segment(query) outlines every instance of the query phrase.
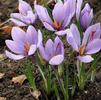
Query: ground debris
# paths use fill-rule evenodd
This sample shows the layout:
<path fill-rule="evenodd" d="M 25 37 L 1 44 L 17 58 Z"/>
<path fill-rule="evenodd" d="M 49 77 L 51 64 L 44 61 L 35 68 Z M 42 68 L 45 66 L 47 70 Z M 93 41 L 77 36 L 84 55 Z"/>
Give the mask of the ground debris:
<path fill-rule="evenodd" d="M 6 98 L 2 97 L 0 97 L 0 100 L 6 100 Z"/>
<path fill-rule="evenodd" d="M 16 83 L 14 84 L 19 83 L 20 85 L 24 84 L 22 83 L 28 78 L 24 75 L 20 75 L 16 77 L 14 77 L 12 78 L 12 82 Z"/>
<path fill-rule="evenodd" d="M 0 73 L 0 79 L 2 79 L 5 74 L 6 73 Z"/>

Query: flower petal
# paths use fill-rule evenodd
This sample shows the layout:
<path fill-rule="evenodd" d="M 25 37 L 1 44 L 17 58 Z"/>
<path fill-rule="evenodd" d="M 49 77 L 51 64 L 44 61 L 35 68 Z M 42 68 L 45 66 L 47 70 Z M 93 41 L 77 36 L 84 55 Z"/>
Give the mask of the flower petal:
<path fill-rule="evenodd" d="M 42 44 L 41 46 L 40 44 L 39 49 L 39 51 L 41 56 L 44 60 L 49 61 L 49 57 L 47 53 L 46 54 L 45 49 Z"/>
<path fill-rule="evenodd" d="M 10 40 L 6 40 L 5 42 L 7 46 L 12 52 L 20 54 L 23 54 L 23 44 L 22 43 L 18 43 L 14 41 Z M 19 44 L 20 44 L 20 45 L 19 46 Z"/>
<path fill-rule="evenodd" d="M 55 30 L 52 26 L 52 25 L 46 22 L 43 22 L 43 23 L 45 27 L 46 28 L 51 31 L 55 31 Z"/>
<path fill-rule="evenodd" d="M 49 57 L 50 59 L 54 54 L 54 45 L 52 40 L 50 39 L 49 38 L 45 45 L 45 51 Z"/>
<path fill-rule="evenodd" d="M 23 23 L 24 22 L 17 20 L 19 19 L 10 18 L 10 19 L 15 25 L 20 26 L 27 26 L 27 24 Z"/>
<path fill-rule="evenodd" d="M 62 54 L 64 57 L 64 46 L 62 42 L 58 36 L 55 38 L 54 45 L 54 51 L 55 55 L 57 55 Z"/>
<path fill-rule="evenodd" d="M 33 24 L 35 22 L 37 15 L 36 17 L 36 13 L 35 15 L 32 11 L 28 11 L 27 14 L 26 18 L 27 17 L 30 21 L 30 24 Z"/>
<path fill-rule="evenodd" d="M 78 22 L 79 20 L 80 14 L 83 1 L 84 0 L 77 0 L 77 4 L 76 13 L 76 18 Z"/>
<path fill-rule="evenodd" d="M 54 7 L 53 11 L 52 12 L 53 18 L 56 22 L 61 23 L 62 23 L 65 17 L 65 11 L 63 10 L 65 10 L 62 2 L 57 2 Z"/>
<path fill-rule="evenodd" d="M 93 9 L 91 9 L 89 4 L 87 3 L 81 13 L 80 18 L 80 22 L 83 28 L 86 29 L 89 27 L 92 21 L 93 17 Z"/>
<path fill-rule="evenodd" d="M 42 37 L 42 34 L 40 30 L 38 30 L 38 41 L 37 46 L 38 48 L 41 44 L 43 39 Z"/>
<path fill-rule="evenodd" d="M 26 15 L 28 11 L 32 11 L 32 9 L 30 5 L 26 2 L 22 0 L 19 0 L 19 7 L 18 8 L 20 13 Z"/>
<path fill-rule="evenodd" d="M 35 28 L 31 25 L 30 25 L 27 30 L 26 37 L 26 41 L 32 44 L 37 44 L 38 40 L 38 34 Z"/>
<path fill-rule="evenodd" d="M 86 54 L 93 54 L 99 52 L 101 49 L 101 39 L 94 39 L 94 40 L 87 44 L 86 50 Z"/>
<path fill-rule="evenodd" d="M 74 24 L 73 23 L 70 27 L 70 29 L 73 35 L 74 38 L 75 36 L 75 40 L 78 46 L 80 46 L 81 42 L 80 33 L 76 25 Z"/>
<path fill-rule="evenodd" d="M 14 60 L 19 60 L 24 58 L 24 56 L 22 55 L 16 55 L 8 51 L 5 51 L 7 57 Z"/>
<path fill-rule="evenodd" d="M 49 62 L 50 65 L 58 65 L 62 63 L 64 59 L 64 56 L 62 55 L 58 55 L 53 57 L 52 57 Z"/>
<path fill-rule="evenodd" d="M 76 0 L 68 0 L 64 3 L 65 13 L 65 18 L 63 24 L 64 27 L 68 26 L 75 13 L 75 10 Z"/>
<path fill-rule="evenodd" d="M 22 43 L 25 39 L 25 36 L 26 34 L 21 28 L 17 27 L 13 27 L 11 33 L 13 40 L 17 42 L 22 41 Z"/>
<path fill-rule="evenodd" d="M 30 55 L 34 54 L 37 48 L 37 46 L 35 45 L 31 45 L 29 50 L 28 55 Z"/>
<path fill-rule="evenodd" d="M 66 39 L 67 37 L 67 42 L 71 45 L 74 50 L 78 52 L 79 50 L 78 44 L 76 43 L 75 38 L 72 33 L 70 29 L 68 29 L 67 31 L 67 35 Z"/>
<path fill-rule="evenodd" d="M 85 44 L 86 46 L 87 42 L 91 41 L 92 36 L 92 32 L 94 32 L 94 36 L 93 40 L 95 37 L 97 33 L 98 35 L 97 31 L 100 30 L 101 30 L 100 27 L 100 23 L 96 23 L 98 24 L 95 24 L 87 28 L 87 30 L 85 31 L 82 43 L 82 45 Z M 99 33 L 101 37 L 101 33 L 99 31 Z M 99 38 L 99 35 L 98 36 Z"/>
<path fill-rule="evenodd" d="M 35 10 L 39 17 L 42 22 L 46 22 L 50 24 L 52 24 L 52 21 L 50 17 L 46 8 L 42 6 L 38 5 L 35 5 Z"/>
<path fill-rule="evenodd" d="M 81 62 L 88 63 L 92 62 L 94 59 L 89 55 L 85 55 L 87 56 L 79 56 L 77 57 Z"/>
<path fill-rule="evenodd" d="M 65 35 L 67 34 L 67 30 L 62 30 L 60 31 L 56 31 L 55 34 L 60 36 Z"/>

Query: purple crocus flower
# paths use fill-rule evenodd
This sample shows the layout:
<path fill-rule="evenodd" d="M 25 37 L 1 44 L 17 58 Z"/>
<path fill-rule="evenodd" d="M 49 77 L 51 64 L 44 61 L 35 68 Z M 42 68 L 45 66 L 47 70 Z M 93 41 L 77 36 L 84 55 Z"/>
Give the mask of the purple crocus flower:
<path fill-rule="evenodd" d="M 92 10 L 90 6 L 87 2 L 84 8 L 83 8 L 81 12 L 81 7 L 83 0 L 77 0 L 77 4 L 76 15 L 77 20 L 81 22 L 80 23 L 84 30 L 86 30 L 90 25 L 92 21 L 93 17 L 93 8 Z"/>
<path fill-rule="evenodd" d="M 42 57 L 45 61 L 49 62 L 50 65 L 57 65 L 61 64 L 64 59 L 64 46 L 62 42 L 59 38 L 60 37 L 56 37 L 54 41 L 54 42 L 50 39 L 49 38 L 45 45 L 45 47 L 42 45 L 39 46 L 39 50 Z"/>
<path fill-rule="evenodd" d="M 78 52 L 78 56 L 77 57 L 81 62 L 88 63 L 94 60 L 91 56 L 91 55 L 96 53 L 100 51 L 101 49 L 101 41 L 100 37 L 101 35 L 101 30 L 99 31 L 98 29 L 97 31 L 97 26 L 101 25 L 99 23 L 94 25 L 93 25 L 88 28 L 85 32 L 83 38 L 82 42 L 81 44 L 80 32 L 78 30 L 77 26 L 74 24 L 71 25 L 70 29 L 68 29 L 67 38 L 68 43 L 71 45 L 74 50 Z"/>
<path fill-rule="evenodd" d="M 36 12 L 38 15 L 43 24 L 44 24 L 45 28 L 46 28 L 51 31 L 56 31 L 54 32 L 58 35 L 63 35 L 67 33 L 64 31 L 67 26 L 68 26 L 71 20 L 75 13 L 75 8 L 76 0 L 67 0 L 67 1 L 63 3 L 64 2 L 57 2 L 55 5 L 53 10 L 52 11 L 52 20 L 50 17 L 46 8 L 42 6 L 38 5 L 35 5 L 35 8 Z"/>
<path fill-rule="evenodd" d="M 14 25 L 21 26 L 26 26 L 30 25 L 34 23 L 36 18 L 36 14 L 34 14 L 30 5 L 26 2 L 22 0 L 19 0 L 19 8 L 18 6 L 19 13 L 11 13 L 11 19 L 10 20 L 16 24 Z"/>
<path fill-rule="evenodd" d="M 8 57 L 11 59 L 15 60 L 19 60 L 23 58 L 34 54 L 37 48 L 40 44 L 42 41 L 42 35 L 40 31 L 37 32 L 33 26 L 29 26 L 27 30 L 27 32 L 26 32 L 21 29 L 17 27 L 13 27 L 12 32 L 11 31 L 12 39 L 14 40 L 7 40 L 5 41 L 7 46 L 10 50 L 12 52 L 6 51 L 7 58 Z"/>

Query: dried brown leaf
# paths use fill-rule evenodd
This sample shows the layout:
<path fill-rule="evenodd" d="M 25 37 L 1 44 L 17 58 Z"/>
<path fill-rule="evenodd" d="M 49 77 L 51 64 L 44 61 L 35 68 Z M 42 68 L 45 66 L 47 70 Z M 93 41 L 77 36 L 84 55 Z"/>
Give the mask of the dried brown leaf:
<path fill-rule="evenodd" d="M 16 83 L 14 84 L 19 83 L 20 85 L 24 84 L 22 83 L 28 78 L 24 75 L 20 75 L 16 77 L 14 77 L 12 78 L 12 82 Z"/>
<path fill-rule="evenodd" d="M 6 98 L 2 97 L 0 97 L 0 100 L 6 100 Z"/>
<path fill-rule="evenodd" d="M 42 93 L 38 90 L 34 90 L 36 91 L 31 91 L 31 94 L 35 99 L 40 100 L 38 99 L 41 94 Z"/>
<path fill-rule="evenodd" d="M 6 33 L 11 33 L 12 27 L 12 26 L 7 25 L 5 27 L 4 25 L 1 29 L 0 27 L 0 30 Z"/>
<path fill-rule="evenodd" d="M 6 73 L 0 73 L 0 79 L 2 79 L 5 74 Z"/>
<path fill-rule="evenodd" d="M 6 59 L 7 58 L 5 54 L 0 54 L 0 61 L 2 61 Z"/>

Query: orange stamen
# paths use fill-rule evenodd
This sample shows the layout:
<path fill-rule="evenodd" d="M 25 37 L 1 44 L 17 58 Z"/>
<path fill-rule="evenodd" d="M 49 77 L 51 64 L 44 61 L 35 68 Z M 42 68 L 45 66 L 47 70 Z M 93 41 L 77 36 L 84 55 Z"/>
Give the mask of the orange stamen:
<path fill-rule="evenodd" d="M 61 25 L 60 21 L 59 24 L 55 19 L 53 23 L 54 29 L 55 27 L 58 31 L 60 29 Z"/>
<path fill-rule="evenodd" d="M 79 52 L 80 55 L 83 55 L 85 51 L 86 47 L 85 45 L 84 45 L 80 47 Z"/>

